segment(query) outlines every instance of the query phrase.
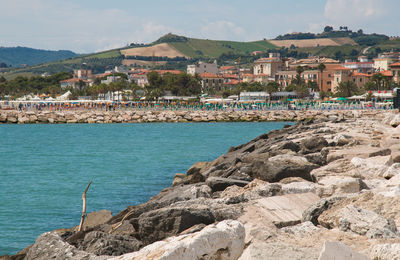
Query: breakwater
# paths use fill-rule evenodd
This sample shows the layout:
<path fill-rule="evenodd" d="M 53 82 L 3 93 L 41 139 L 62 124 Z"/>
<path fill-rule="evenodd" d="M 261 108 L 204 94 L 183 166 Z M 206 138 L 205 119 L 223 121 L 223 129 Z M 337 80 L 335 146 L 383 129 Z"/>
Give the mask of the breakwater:
<path fill-rule="evenodd" d="M 257 122 L 280 121 L 301 121 L 309 119 L 320 119 L 327 118 L 334 121 L 335 120 L 347 117 L 351 118 L 362 115 L 375 114 L 380 112 L 376 110 L 343 110 L 321 111 L 316 110 L 296 111 L 291 110 L 267 111 L 258 110 L 238 111 L 147 111 L 137 111 L 133 110 L 129 111 L 124 110 L 116 111 L 103 111 L 99 110 L 91 111 L 30 111 L 5 110 L 0 110 L 0 124 L 4 123 L 15 124 L 40 124 L 85 123 L 139 123 L 162 122 Z"/>

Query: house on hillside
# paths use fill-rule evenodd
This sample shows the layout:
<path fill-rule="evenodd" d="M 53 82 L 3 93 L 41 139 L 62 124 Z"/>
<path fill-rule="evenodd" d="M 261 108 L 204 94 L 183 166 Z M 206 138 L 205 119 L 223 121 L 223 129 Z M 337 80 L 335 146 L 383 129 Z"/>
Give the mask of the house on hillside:
<path fill-rule="evenodd" d="M 187 67 L 187 73 L 193 76 L 196 74 L 210 73 L 214 74 L 218 74 L 219 72 L 218 67 L 216 59 L 213 63 L 199 62 L 197 64 L 189 65 Z"/>
<path fill-rule="evenodd" d="M 396 84 L 400 84 L 400 62 L 396 62 L 398 63 L 394 63 L 390 65 L 390 67 L 392 71 L 393 80 Z"/>

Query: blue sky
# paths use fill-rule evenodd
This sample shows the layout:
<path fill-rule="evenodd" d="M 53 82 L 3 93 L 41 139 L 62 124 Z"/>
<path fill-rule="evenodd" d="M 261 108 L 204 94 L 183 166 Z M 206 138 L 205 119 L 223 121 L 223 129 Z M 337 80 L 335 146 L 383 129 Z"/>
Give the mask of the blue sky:
<path fill-rule="evenodd" d="M 190 37 L 223 40 L 248 41 L 273 38 L 280 34 L 292 32 L 320 32 L 326 24 L 336 27 L 344 25 L 354 30 L 362 29 L 366 32 L 384 33 L 390 36 L 400 35 L 399 29 L 398 12 L 400 8 L 400 1 L 396 0 L 253 0 L 246 1 L 240 0 L 151 0 L 147 1 L 127 0 L 79 0 L 0 0 L 0 46 L 25 46 L 50 50 L 66 49 L 81 53 L 86 53 L 120 47 L 132 42 L 149 43 L 169 32 Z"/>

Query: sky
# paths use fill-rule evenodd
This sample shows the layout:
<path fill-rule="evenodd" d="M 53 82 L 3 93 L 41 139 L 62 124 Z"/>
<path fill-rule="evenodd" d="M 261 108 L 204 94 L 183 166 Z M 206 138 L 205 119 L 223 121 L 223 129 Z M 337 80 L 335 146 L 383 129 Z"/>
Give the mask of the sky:
<path fill-rule="evenodd" d="M 238 0 L 112 0 L 0 0 L 0 46 L 8 47 L 21 46 L 52 50 L 71 50 L 78 53 L 90 53 L 125 46 L 130 43 L 151 43 L 168 32 L 195 38 L 219 40 L 250 41 L 274 38 L 281 34 L 296 32 L 321 32 L 327 24 L 334 27 L 345 26 L 354 31 L 361 29 L 368 33 L 381 33 L 391 36 L 400 36 L 398 14 L 400 0 L 250 0 L 246 1 Z"/>

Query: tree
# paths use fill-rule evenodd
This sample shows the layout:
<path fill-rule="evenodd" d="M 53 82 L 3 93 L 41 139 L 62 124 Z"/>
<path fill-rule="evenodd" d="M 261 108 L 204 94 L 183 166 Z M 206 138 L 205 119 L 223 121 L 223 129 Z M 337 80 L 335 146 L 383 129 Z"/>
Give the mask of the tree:
<path fill-rule="evenodd" d="M 305 71 L 304 67 L 300 66 L 297 66 L 296 71 L 297 74 L 294 80 L 293 81 L 294 84 L 297 85 L 301 85 L 303 83 L 303 79 L 301 78 L 301 74 Z"/>
<path fill-rule="evenodd" d="M 326 26 L 325 25 L 324 32 L 328 33 L 333 31 L 333 27 L 331 26 Z"/>
<path fill-rule="evenodd" d="M 338 87 L 337 92 L 338 95 L 344 97 L 349 97 L 353 95 L 357 92 L 358 89 L 355 83 L 351 81 L 347 81 L 345 82 L 341 82 Z"/>
<path fill-rule="evenodd" d="M 3 83 L 7 81 L 5 77 L 4 76 L 0 76 L 0 83 Z"/>
<path fill-rule="evenodd" d="M 278 91 L 279 87 L 279 84 L 275 81 L 271 81 L 273 82 L 269 82 L 266 87 L 266 90 L 269 95 L 270 101 L 271 99 L 271 97 L 274 92 Z"/>
<path fill-rule="evenodd" d="M 295 90 L 297 97 L 302 98 L 308 97 L 310 93 L 309 92 L 309 88 L 304 84 L 300 84 L 302 85 L 297 85 L 295 89 Z"/>
<path fill-rule="evenodd" d="M 323 72 L 326 68 L 326 65 L 324 63 L 320 63 L 318 66 L 318 71 L 320 71 L 320 76 L 321 80 L 320 91 L 323 91 Z"/>
<path fill-rule="evenodd" d="M 372 75 L 371 80 L 372 81 L 375 83 L 376 89 L 377 91 L 378 89 L 378 91 L 382 89 L 382 82 L 384 79 L 384 75 L 381 73 L 376 73 Z"/>

